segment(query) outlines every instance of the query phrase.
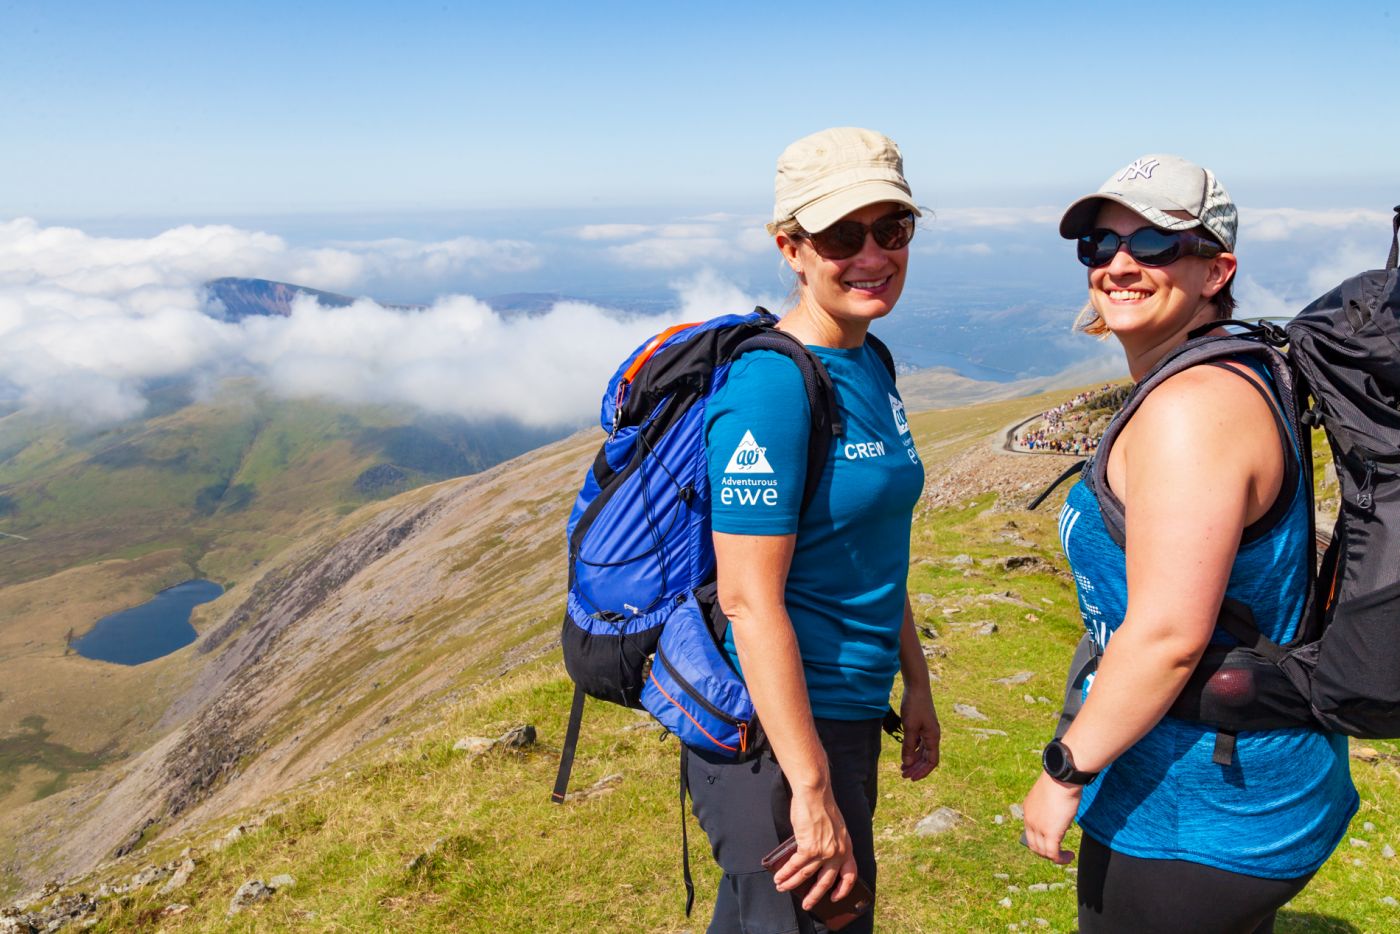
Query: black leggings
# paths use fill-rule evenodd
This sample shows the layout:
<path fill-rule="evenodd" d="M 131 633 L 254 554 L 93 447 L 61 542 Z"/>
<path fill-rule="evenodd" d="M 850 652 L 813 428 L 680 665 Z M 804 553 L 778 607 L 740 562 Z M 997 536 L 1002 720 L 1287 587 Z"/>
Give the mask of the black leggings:
<path fill-rule="evenodd" d="M 1276 911 L 1304 888 L 1314 874 L 1292 879 L 1270 879 L 1240 874 L 1182 860 L 1136 858 L 1115 852 L 1084 832 L 1080 849 L 1078 884 L 1078 913 L 1080 934 L 1104 934 L 1108 932 L 1132 932 L 1136 934 L 1174 934 L 1188 931 L 1194 934 L 1272 934 Z"/>

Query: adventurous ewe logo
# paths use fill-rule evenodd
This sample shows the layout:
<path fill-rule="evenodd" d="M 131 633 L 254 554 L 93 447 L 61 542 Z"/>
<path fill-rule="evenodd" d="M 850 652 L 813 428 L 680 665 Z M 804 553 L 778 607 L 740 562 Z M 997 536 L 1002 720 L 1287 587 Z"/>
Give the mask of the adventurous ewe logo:
<path fill-rule="evenodd" d="M 889 399 L 892 409 L 894 420 L 900 435 L 905 435 L 909 433 L 910 429 L 906 414 L 905 407 L 901 400 L 892 394 L 890 394 Z"/>
<path fill-rule="evenodd" d="M 732 455 L 724 472 L 732 474 L 770 474 L 774 472 L 766 457 L 766 447 L 759 446 L 751 431 L 747 430 Z"/>

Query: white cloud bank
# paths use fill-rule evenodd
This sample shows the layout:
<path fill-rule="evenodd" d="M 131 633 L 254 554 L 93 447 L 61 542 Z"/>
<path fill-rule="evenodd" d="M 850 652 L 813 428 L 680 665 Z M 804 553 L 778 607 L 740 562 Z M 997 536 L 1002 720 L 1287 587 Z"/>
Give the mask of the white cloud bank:
<path fill-rule="evenodd" d="M 740 263 L 758 253 L 773 249 L 773 242 L 763 228 L 763 220 L 756 217 L 724 214 L 712 214 L 665 224 L 609 223 L 585 225 L 572 231 L 575 238 L 587 242 L 610 242 L 602 251 L 612 262 L 627 267 L 660 270 L 678 270 L 714 264 Z"/>
<path fill-rule="evenodd" d="M 346 308 L 325 308 L 306 296 L 296 301 L 289 317 L 250 317 L 236 323 L 211 319 L 201 308 L 203 282 L 226 275 L 268 278 L 345 291 L 377 277 L 429 281 L 470 268 L 517 271 L 539 263 L 529 243 L 462 238 L 438 243 L 392 240 L 296 249 L 277 236 L 227 227 L 179 227 L 147 239 L 98 238 L 72 228 L 43 227 L 29 219 L 0 223 L 0 396 L 98 423 L 136 416 L 146 407 L 142 389 L 153 380 L 253 375 L 281 395 L 325 397 L 355 403 L 406 403 L 427 411 L 472 417 L 509 416 L 536 425 L 583 421 L 594 415 L 603 385 L 621 358 L 646 336 L 675 321 L 710 317 L 719 309 L 747 310 L 755 301 L 707 270 L 676 283 L 678 312 L 650 319 L 624 316 L 581 302 L 560 302 L 545 315 L 502 317 L 476 298 L 449 294 L 424 309 L 390 309 L 365 298 Z"/>

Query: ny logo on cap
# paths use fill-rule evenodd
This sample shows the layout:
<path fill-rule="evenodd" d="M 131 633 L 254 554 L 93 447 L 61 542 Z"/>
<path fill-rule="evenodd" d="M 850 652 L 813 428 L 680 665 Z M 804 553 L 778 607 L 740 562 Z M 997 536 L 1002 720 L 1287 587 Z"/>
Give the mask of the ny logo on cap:
<path fill-rule="evenodd" d="M 1150 179 L 1154 170 L 1161 164 L 1158 159 L 1144 159 L 1140 158 L 1128 166 L 1118 177 L 1117 181 L 1127 181 L 1139 178 Z"/>

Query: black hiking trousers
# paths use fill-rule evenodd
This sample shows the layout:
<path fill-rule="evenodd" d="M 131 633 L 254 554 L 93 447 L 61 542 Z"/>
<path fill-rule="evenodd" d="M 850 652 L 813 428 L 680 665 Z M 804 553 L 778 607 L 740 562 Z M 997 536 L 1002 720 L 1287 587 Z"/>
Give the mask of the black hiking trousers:
<path fill-rule="evenodd" d="M 723 871 L 708 934 L 826 934 L 827 928 L 802 911 L 791 894 L 777 892 L 770 873 L 762 868 L 760 860 L 790 836 L 790 790 L 774 757 L 766 752 L 751 762 L 729 763 L 690 749 L 685 759 L 693 813 L 709 838 L 716 862 Z M 828 756 L 833 793 L 852 841 L 859 876 L 874 892 L 876 879 L 872 821 L 877 799 L 877 767 L 882 735 L 882 719 L 847 721 L 815 719 L 817 734 Z M 872 934 L 873 910 L 841 930 L 843 934 Z"/>
<path fill-rule="evenodd" d="M 1245 875 L 1182 860 L 1137 858 L 1113 851 L 1086 833 L 1082 834 L 1079 857 L 1078 912 L 1080 934 L 1179 934 L 1273 934 L 1276 911 L 1303 890 L 1314 874 L 1291 879 L 1271 879 Z"/>

